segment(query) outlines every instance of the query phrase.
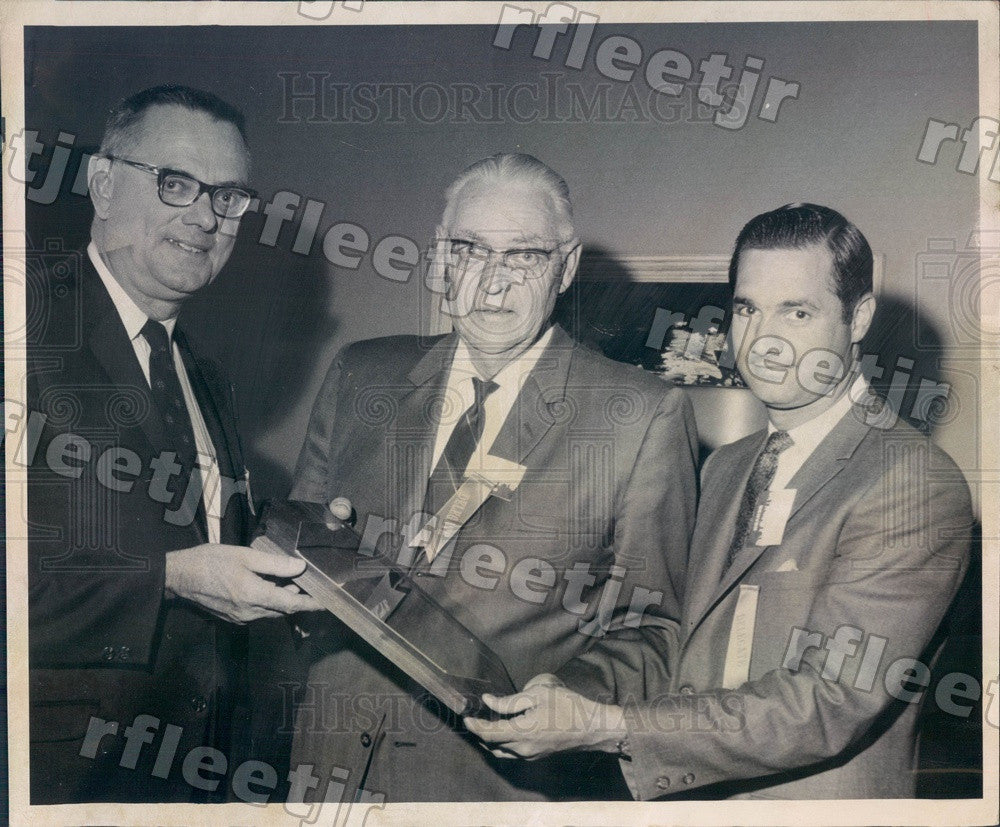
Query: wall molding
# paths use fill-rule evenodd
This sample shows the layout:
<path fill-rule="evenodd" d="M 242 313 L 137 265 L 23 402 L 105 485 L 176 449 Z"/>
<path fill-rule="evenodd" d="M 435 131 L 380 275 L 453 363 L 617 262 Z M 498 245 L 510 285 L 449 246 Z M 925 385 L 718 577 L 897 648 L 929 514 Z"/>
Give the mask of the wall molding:
<path fill-rule="evenodd" d="M 663 255 L 657 256 L 635 255 L 609 256 L 589 256 L 584 252 L 577 277 L 579 280 L 589 282 L 604 281 L 626 275 L 628 282 L 643 283 L 682 282 L 687 283 L 725 283 L 728 279 L 729 255 Z"/>

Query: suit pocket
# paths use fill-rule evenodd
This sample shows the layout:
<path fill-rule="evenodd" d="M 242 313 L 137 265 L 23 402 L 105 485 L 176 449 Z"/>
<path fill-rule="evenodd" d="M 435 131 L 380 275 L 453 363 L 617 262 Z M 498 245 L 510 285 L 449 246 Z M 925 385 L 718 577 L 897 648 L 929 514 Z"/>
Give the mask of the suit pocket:
<path fill-rule="evenodd" d="M 48 743 L 72 741 L 82 739 L 87 732 L 91 718 L 98 715 L 100 711 L 100 702 L 94 698 L 80 700 L 52 701 L 34 703 L 30 706 L 29 719 L 30 730 L 29 739 L 31 743 Z"/>
<path fill-rule="evenodd" d="M 822 573 L 812 569 L 803 570 L 771 570 L 759 573 L 753 578 L 763 591 L 784 590 L 792 590 L 810 594 L 814 592 L 822 577 Z"/>

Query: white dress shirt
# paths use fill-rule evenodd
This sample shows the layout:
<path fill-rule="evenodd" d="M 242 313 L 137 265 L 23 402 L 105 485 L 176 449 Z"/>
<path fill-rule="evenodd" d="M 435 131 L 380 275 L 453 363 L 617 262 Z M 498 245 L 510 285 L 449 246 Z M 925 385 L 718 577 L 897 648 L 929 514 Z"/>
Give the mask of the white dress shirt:
<path fill-rule="evenodd" d="M 482 435 L 470 463 L 472 465 L 489 453 L 496 438 L 509 415 L 528 377 L 552 338 L 553 332 L 551 326 L 533 345 L 506 366 L 491 379 L 499 386 L 484 402 L 484 422 Z M 445 403 L 435 440 L 431 468 L 435 468 L 459 419 L 474 404 L 475 398 L 472 377 L 481 377 L 473 364 L 468 347 L 459 338 L 445 389 Z"/>
<path fill-rule="evenodd" d="M 779 454 L 776 471 L 769 490 L 783 490 L 823 440 L 852 408 L 854 400 L 863 400 L 869 398 L 870 392 L 863 374 L 860 373 L 852 385 L 832 406 L 815 417 L 787 431 L 788 435 L 792 438 L 793 444 Z M 768 434 L 779 430 L 769 422 Z"/>
<path fill-rule="evenodd" d="M 181 355 L 172 337 L 177 318 L 162 321 L 171 339 L 171 348 L 174 362 L 193 430 L 202 483 L 202 498 L 206 514 L 209 542 L 220 543 L 221 503 L 221 490 L 218 464 L 214 446 L 187 375 Z M 101 257 L 92 240 L 87 249 L 88 254 L 106 289 L 122 321 L 148 385 L 150 381 L 150 359 L 151 349 L 148 342 L 141 332 L 148 319 L 113 276 Z"/>

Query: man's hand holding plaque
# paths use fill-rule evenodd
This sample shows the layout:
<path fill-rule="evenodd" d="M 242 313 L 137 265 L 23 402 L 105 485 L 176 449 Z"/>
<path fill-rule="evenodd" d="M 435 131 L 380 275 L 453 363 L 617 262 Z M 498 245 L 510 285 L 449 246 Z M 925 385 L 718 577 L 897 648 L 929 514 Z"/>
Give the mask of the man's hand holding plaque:
<path fill-rule="evenodd" d="M 411 578 L 409 570 L 361 546 L 361 539 L 343 519 L 353 513 L 347 498 L 338 498 L 328 505 L 297 501 L 266 503 L 253 545 L 262 550 L 303 560 L 306 569 L 292 580 L 356 634 L 459 715 L 491 714 L 480 699 L 483 694 L 508 695 L 516 689 L 497 655 L 420 588 Z"/>

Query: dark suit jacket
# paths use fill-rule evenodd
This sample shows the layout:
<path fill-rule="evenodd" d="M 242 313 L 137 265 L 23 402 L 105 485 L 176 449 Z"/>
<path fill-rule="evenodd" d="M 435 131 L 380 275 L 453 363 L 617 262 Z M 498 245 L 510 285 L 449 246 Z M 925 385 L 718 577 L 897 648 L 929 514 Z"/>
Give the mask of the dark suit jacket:
<path fill-rule="evenodd" d="M 902 658 L 919 659 L 930 668 L 939 643 L 936 633 L 967 567 L 972 513 L 965 477 L 946 454 L 904 422 L 886 431 L 868 427 L 851 411 L 840 421 L 788 484 L 797 491 L 780 545 L 744 548 L 727 572 L 725 567 L 742 493 L 767 433 L 762 431 L 717 450 L 705 464 L 679 646 L 667 646 L 659 668 L 635 652 L 591 653 L 573 665 L 571 684 L 586 691 L 611 690 L 626 707 L 632 760 L 621 764 L 642 799 L 682 792 L 697 797 L 741 796 L 795 799 L 913 797 L 917 704 L 897 699 Z M 826 646 L 838 631 L 848 644 L 842 668 Z M 741 677 L 725 680 L 727 660 Z M 798 640 L 810 643 L 799 658 Z M 740 598 L 747 613 L 739 620 Z M 903 690 L 922 689 L 910 681 Z"/>
<path fill-rule="evenodd" d="M 677 623 L 694 513 L 696 432 L 690 405 L 683 393 L 654 377 L 578 346 L 558 326 L 493 445 L 492 453 L 528 468 L 510 502 L 491 497 L 459 534 L 450 563 L 420 569 L 426 591 L 498 654 L 518 687 L 539 672 L 553 671 L 605 634 L 597 623 L 591 636 L 579 630 L 601 610 L 612 635 L 643 620 Z M 300 695 L 292 763 L 312 763 L 323 780 L 337 768 L 348 771 L 346 800 L 366 772 L 366 789 L 383 793 L 387 801 L 514 800 L 616 794 L 604 773 L 599 794 L 584 784 L 589 758 L 529 764 L 494 760 L 460 726 L 361 641 L 343 630 L 314 644 L 316 662 Z M 422 504 L 437 425 L 435 406 L 445 387 L 456 340 L 453 334 L 428 343 L 411 336 L 357 342 L 338 355 L 317 398 L 295 476 L 293 497 L 324 502 L 338 495 L 353 499 L 361 533 L 387 519 L 381 547 L 390 555 L 400 547 L 399 528 Z M 567 593 L 566 571 L 575 567 L 590 579 L 579 600 Z M 492 546 L 501 556 L 474 567 L 477 543 Z"/>
<path fill-rule="evenodd" d="M 205 795 L 181 780 L 181 761 L 193 746 L 227 746 L 234 658 L 241 656 L 240 636 L 234 628 L 182 600 L 163 600 L 165 553 L 207 542 L 204 524 L 174 525 L 163 517 L 167 506 L 150 494 L 151 460 L 165 450 L 163 427 L 126 331 L 103 284 L 85 253 L 54 269 L 28 292 L 29 331 L 27 389 L 29 408 L 47 416 L 28 472 L 31 803 L 186 800 Z M 244 481 L 245 470 L 235 426 L 231 387 L 213 364 L 197 359 L 179 330 L 176 338 L 218 456 L 222 476 Z M 137 715 L 149 715 L 160 721 L 154 743 L 144 747 L 136 769 L 120 768 L 124 731 Z M 250 513 L 244 493 L 230 498 L 222 523 L 222 542 L 240 543 L 247 537 Z M 168 723 L 183 730 L 168 779 L 152 777 L 153 762 Z M 90 443 L 90 459 L 65 461 L 83 468 L 75 479 L 54 463 L 66 434 L 74 434 Z M 94 759 L 79 755 L 91 716 L 118 724 L 117 737 L 105 736 Z M 119 470 L 111 474 L 99 458 L 111 447 L 134 453 L 142 464 L 137 478 Z"/>

